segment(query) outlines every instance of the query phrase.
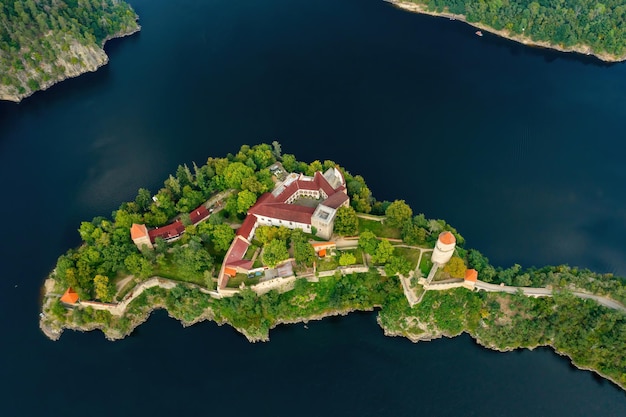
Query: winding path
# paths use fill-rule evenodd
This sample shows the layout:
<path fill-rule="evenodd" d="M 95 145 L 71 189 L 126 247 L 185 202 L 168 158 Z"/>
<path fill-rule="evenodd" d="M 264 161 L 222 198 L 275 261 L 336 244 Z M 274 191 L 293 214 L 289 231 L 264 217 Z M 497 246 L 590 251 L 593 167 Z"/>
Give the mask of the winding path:
<path fill-rule="evenodd" d="M 492 284 L 478 280 L 475 285 L 475 289 L 491 292 L 503 292 L 513 294 L 521 290 L 525 295 L 535 297 L 553 297 L 553 290 L 546 288 L 524 287 L 507 286 Z M 591 299 L 606 307 L 626 312 L 626 306 L 617 301 L 610 298 L 578 291 L 572 291 L 572 294 L 580 298 Z"/>

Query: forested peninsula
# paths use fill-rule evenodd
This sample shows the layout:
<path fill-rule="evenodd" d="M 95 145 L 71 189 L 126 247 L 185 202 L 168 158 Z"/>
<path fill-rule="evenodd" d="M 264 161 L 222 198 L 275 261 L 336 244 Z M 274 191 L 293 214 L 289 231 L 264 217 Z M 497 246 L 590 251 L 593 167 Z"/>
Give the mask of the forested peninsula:
<path fill-rule="evenodd" d="M 65 329 L 84 331 L 100 329 L 110 341 L 127 336 L 156 309 L 163 309 L 187 326 L 205 319 L 232 326 L 252 341 L 269 341 L 269 330 L 282 323 L 304 322 L 356 311 L 377 311 L 379 324 L 387 335 L 406 337 L 416 341 L 468 333 L 482 345 L 500 351 L 551 345 L 558 354 L 567 355 L 578 368 L 593 370 L 626 390 L 626 279 L 566 265 L 524 269 L 518 264 L 508 268 L 494 267 L 479 251 L 465 247 L 465 241 L 455 228 L 443 221 L 416 214 L 404 200 L 376 201 L 362 176 L 354 175 L 333 161 L 301 162 L 292 154 L 283 154 L 279 142 L 268 145 L 244 146 L 236 153 L 208 159 L 204 165 L 181 165 L 155 194 L 140 188 L 134 201 L 124 202 L 112 215 L 82 222 L 78 231 L 83 243 L 60 256 L 42 289 L 41 329 L 50 339 L 57 340 Z M 322 239 L 324 222 L 331 224 L 332 234 Z"/>
<path fill-rule="evenodd" d="M 129 35 L 138 31 L 137 16 L 128 4 L 119 0 L 8 0 L 0 3 L 0 99 L 17 102 L 39 90 L 43 90 L 60 81 L 97 69 L 108 62 L 108 58 L 103 49 L 104 43 L 110 39 Z"/>
<path fill-rule="evenodd" d="M 467 0 L 385 0 L 405 10 L 464 21 L 478 28 L 527 45 L 536 46 L 567 52 L 573 52 L 594 56 L 603 61 L 610 62 L 626 61 L 626 6 L 621 0 L 609 0 L 602 3 L 588 0 L 575 0 L 567 2 L 555 0 L 487 0 L 478 2 Z"/>

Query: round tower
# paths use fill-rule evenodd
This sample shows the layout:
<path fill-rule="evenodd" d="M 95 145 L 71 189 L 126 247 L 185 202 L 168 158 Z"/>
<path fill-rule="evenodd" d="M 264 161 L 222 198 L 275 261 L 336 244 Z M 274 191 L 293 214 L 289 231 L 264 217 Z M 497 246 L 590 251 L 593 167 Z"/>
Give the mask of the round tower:
<path fill-rule="evenodd" d="M 447 263 L 451 258 L 454 252 L 456 240 L 453 234 L 448 231 L 440 233 L 431 257 L 432 262 L 442 265 Z"/>

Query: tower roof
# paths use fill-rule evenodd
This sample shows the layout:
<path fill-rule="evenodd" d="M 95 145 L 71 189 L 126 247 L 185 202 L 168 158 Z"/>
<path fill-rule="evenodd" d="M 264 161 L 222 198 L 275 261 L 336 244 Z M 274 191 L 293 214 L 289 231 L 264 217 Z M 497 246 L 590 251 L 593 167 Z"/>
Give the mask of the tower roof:
<path fill-rule="evenodd" d="M 145 225 L 143 224 L 139 224 L 133 223 L 130 230 L 131 235 L 131 239 L 133 240 L 144 237 L 148 235 L 148 231 Z"/>
<path fill-rule="evenodd" d="M 467 269 L 465 273 L 465 281 L 477 282 L 478 273 L 477 270 L 473 269 Z"/>
<path fill-rule="evenodd" d="M 447 245 L 456 243 L 456 239 L 452 233 L 448 231 L 443 231 L 445 232 L 440 233 L 438 239 L 440 242 Z"/>
<path fill-rule="evenodd" d="M 68 304 L 74 304 L 78 301 L 79 297 L 79 296 L 70 286 L 59 300 L 61 301 Z"/>

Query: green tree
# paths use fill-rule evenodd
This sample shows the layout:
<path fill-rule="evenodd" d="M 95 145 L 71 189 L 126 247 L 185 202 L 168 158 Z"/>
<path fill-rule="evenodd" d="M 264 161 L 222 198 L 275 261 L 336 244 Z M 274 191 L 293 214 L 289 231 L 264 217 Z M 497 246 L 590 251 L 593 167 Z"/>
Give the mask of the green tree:
<path fill-rule="evenodd" d="M 143 212 L 147 211 L 153 203 L 152 196 L 149 190 L 144 188 L 140 188 L 136 197 L 135 202 L 138 208 Z"/>
<path fill-rule="evenodd" d="M 358 219 L 355 211 L 352 207 L 348 207 L 342 206 L 337 210 L 334 222 L 334 228 L 333 230 L 336 234 L 344 236 L 352 236 L 357 234 L 358 228 Z"/>
<path fill-rule="evenodd" d="M 272 148 L 273 146 L 272 152 L 274 156 L 276 159 L 280 159 L 281 158 L 282 150 L 281 144 L 277 141 L 276 140 L 272 142 Z"/>
<path fill-rule="evenodd" d="M 394 255 L 390 256 L 384 268 L 387 276 L 392 276 L 398 274 L 406 276 L 410 273 L 411 269 L 411 265 L 409 261 L 403 257 Z"/>
<path fill-rule="evenodd" d="M 444 272 L 447 272 L 451 277 L 456 278 L 464 278 L 467 267 L 462 259 L 456 256 L 453 256 L 444 267 Z"/>
<path fill-rule="evenodd" d="M 389 226 L 394 227 L 402 227 L 406 222 L 410 220 L 413 214 L 412 209 L 406 204 L 404 200 L 396 200 L 391 203 L 385 212 L 386 217 L 385 221 Z"/>
<path fill-rule="evenodd" d="M 254 176 L 254 170 L 251 168 L 240 162 L 235 162 L 228 165 L 224 172 L 224 177 L 228 188 L 241 189 L 242 181 L 246 178 Z"/>
<path fill-rule="evenodd" d="M 276 265 L 289 258 L 289 256 L 285 240 L 275 239 L 264 245 L 262 257 L 263 263 L 267 265 L 272 268 L 276 267 Z"/>
<path fill-rule="evenodd" d="M 211 230 L 210 234 L 212 243 L 215 250 L 224 252 L 227 251 L 235 237 L 235 232 L 229 225 L 225 224 L 220 224 L 216 225 L 211 225 Z"/>
<path fill-rule="evenodd" d="M 151 263 L 147 259 L 140 255 L 136 253 L 132 253 L 126 257 L 124 261 L 124 264 L 126 268 L 131 274 L 142 278 L 146 278 L 153 274 L 153 269 Z"/>
<path fill-rule="evenodd" d="M 296 263 L 300 265 L 311 265 L 315 258 L 315 251 L 313 247 L 308 240 L 305 234 L 299 229 L 294 229 L 291 234 L 291 238 L 294 254 L 294 258 Z"/>
<path fill-rule="evenodd" d="M 282 164 L 284 168 L 287 172 L 295 172 L 298 166 L 298 162 L 293 154 L 284 154 L 282 158 Z"/>
<path fill-rule="evenodd" d="M 378 240 L 375 234 L 369 230 L 365 230 L 360 234 L 358 242 L 358 246 L 366 252 L 367 254 L 372 255 L 375 253 L 378 244 Z"/>
<path fill-rule="evenodd" d="M 246 213 L 250 207 L 252 207 L 255 203 L 257 198 L 256 194 L 252 192 L 247 190 L 243 190 L 238 193 L 237 198 L 237 213 Z"/>
<path fill-rule="evenodd" d="M 112 299 L 114 291 L 114 288 L 109 281 L 109 277 L 101 275 L 96 275 L 93 280 L 96 298 L 104 302 L 110 302 Z"/>
<path fill-rule="evenodd" d="M 387 239 L 381 239 L 378 243 L 375 251 L 372 255 L 372 261 L 377 264 L 383 264 L 387 262 L 392 256 L 394 252 L 394 248 L 391 244 Z"/>
<path fill-rule="evenodd" d="M 340 255 L 339 260 L 339 265 L 344 266 L 351 265 L 356 263 L 356 258 L 353 253 L 348 252 L 344 252 Z"/>

